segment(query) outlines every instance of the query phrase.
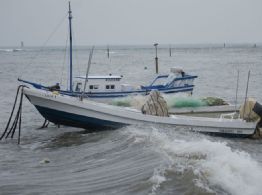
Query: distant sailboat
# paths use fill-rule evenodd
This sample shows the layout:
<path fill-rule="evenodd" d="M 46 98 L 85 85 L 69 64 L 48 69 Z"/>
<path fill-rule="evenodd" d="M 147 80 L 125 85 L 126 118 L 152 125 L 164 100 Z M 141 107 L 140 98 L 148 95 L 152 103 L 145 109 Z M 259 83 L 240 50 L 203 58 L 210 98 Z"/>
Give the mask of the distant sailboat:
<path fill-rule="evenodd" d="M 22 51 L 24 47 L 24 44 L 22 40 L 21 43 L 20 48 L 14 48 L 13 51 L 14 52 Z"/>

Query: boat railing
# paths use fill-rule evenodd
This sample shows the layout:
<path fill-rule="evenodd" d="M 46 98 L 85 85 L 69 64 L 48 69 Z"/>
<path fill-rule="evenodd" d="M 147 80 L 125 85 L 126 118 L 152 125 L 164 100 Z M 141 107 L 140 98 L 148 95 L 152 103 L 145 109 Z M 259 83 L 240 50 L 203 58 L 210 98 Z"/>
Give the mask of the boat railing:
<path fill-rule="evenodd" d="M 154 89 L 158 89 L 165 88 L 165 86 L 163 85 L 151 85 L 149 86 L 141 86 L 141 89 L 144 90 L 150 89 L 150 90 Z"/>
<path fill-rule="evenodd" d="M 18 81 L 28 84 L 29 84 L 36 88 L 36 89 L 40 89 L 47 88 L 45 86 L 32 82 L 28 81 L 18 78 Z"/>
<path fill-rule="evenodd" d="M 198 77 L 196 76 L 186 75 L 183 77 L 178 77 L 174 78 L 171 82 L 169 82 L 164 86 L 167 88 L 175 87 L 188 86 L 193 85 L 194 79 Z"/>
<path fill-rule="evenodd" d="M 230 119 L 232 121 L 235 119 L 240 119 L 240 117 L 239 113 L 235 112 L 231 113 L 227 113 L 221 114 L 219 119 L 222 121 L 224 119 Z"/>
<path fill-rule="evenodd" d="M 173 80 L 175 81 L 180 80 L 185 80 L 198 78 L 196 77 L 198 76 L 186 75 L 183 77 L 177 77 Z"/>
<path fill-rule="evenodd" d="M 168 75 L 160 75 L 158 76 L 157 76 L 149 86 L 145 86 L 147 87 L 151 87 L 155 86 L 162 87 L 160 86 L 165 87 L 172 86 L 172 83 L 186 80 L 191 80 L 193 81 L 196 77 L 197 79 L 197 76 L 187 75 L 182 76 L 184 77 L 180 76 L 182 77 L 175 77 L 171 80 L 167 82 L 162 85 L 154 85 L 157 81 L 164 78 L 168 78 L 170 76 Z"/>
<path fill-rule="evenodd" d="M 156 84 L 156 81 L 162 79 L 162 78 L 166 78 L 170 75 L 161 75 L 157 76 L 149 86 L 153 86 L 155 82 Z"/>

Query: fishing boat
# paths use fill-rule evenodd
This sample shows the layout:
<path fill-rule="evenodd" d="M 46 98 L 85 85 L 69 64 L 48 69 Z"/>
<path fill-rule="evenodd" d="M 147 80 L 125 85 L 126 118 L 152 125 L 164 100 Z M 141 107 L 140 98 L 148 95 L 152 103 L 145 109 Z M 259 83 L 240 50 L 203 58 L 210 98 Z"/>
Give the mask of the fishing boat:
<path fill-rule="evenodd" d="M 31 88 L 24 88 L 23 92 L 29 100 L 36 108 L 45 119 L 55 124 L 64 125 L 88 129 L 100 130 L 113 129 L 129 125 L 153 124 L 188 127 L 188 129 L 193 131 L 229 137 L 248 137 L 254 134 L 257 124 L 254 122 L 247 122 L 241 119 L 213 118 L 201 117 L 183 116 L 179 115 L 161 116 L 146 115 L 135 109 L 120 107 L 97 102 L 87 99 L 82 100 L 77 97 L 73 97 L 57 93 L 39 89 Z"/>
<path fill-rule="evenodd" d="M 114 98 L 125 97 L 131 95 L 147 95 L 152 90 L 158 90 L 163 93 L 169 94 L 171 93 L 186 92 L 191 94 L 193 93 L 194 83 L 193 85 L 194 80 L 198 76 L 194 76 L 183 73 L 183 70 L 178 68 L 171 68 L 169 75 L 158 75 L 150 84 L 145 86 L 141 85 L 133 85 L 122 83 L 121 80 L 124 76 L 116 75 L 99 75 L 81 76 L 75 77 L 74 81 L 72 84 L 72 91 L 68 90 L 62 90 L 58 87 L 54 90 L 58 90 L 62 94 L 73 96 L 78 96 L 82 95 L 84 84 L 87 79 L 88 81 L 84 95 L 84 97 L 100 99 L 103 98 Z M 46 90 L 50 90 L 55 89 L 54 88 L 21 79 L 17 79 L 22 82 L 29 84 L 38 89 Z M 59 84 L 56 85 L 59 86 Z"/>
<path fill-rule="evenodd" d="M 31 85 L 23 88 L 23 93 L 36 108 L 45 119 L 57 125 L 64 125 L 88 129 L 92 128 L 95 131 L 122 127 L 128 125 L 158 124 L 163 125 L 188 127 L 188 129 L 199 132 L 232 137 L 248 137 L 255 132 L 257 125 L 255 122 L 248 122 L 242 119 L 213 118 L 185 116 L 172 115 L 164 116 L 159 116 L 144 114 L 139 110 L 128 108 L 119 107 L 93 101 L 88 98 L 82 98 L 89 94 L 85 92 L 87 81 L 92 80 L 97 81 L 109 79 L 112 82 L 116 82 L 122 78 L 118 76 L 88 76 L 88 70 L 85 77 L 79 77 L 78 79 L 82 80 L 77 86 L 80 90 L 73 90 L 72 67 L 72 58 L 70 59 L 70 67 L 69 90 L 67 91 L 60 90 L 58 85 L 52 87 L 52 88 L 25 81 L 25 82 Z M 158 78 L 162 78 L 159 75 L 151 85 L 144 87 L 140 86 L 144 93 L 157 90 L 164 92 L 166 92 L 161 90 L 162 88 L 154 84 Z M 69 15 L 70 37 L 70 56 L 72 57 L 71 20 L 72 18 L 70 5 L 69 1 Z M 171 83 L 179 77 L 171 76 L 165 76 Z M 179 81 L 181 81 L 188 76 L 191 80 L 193 78 L 188 75 L 182 73 Z M 113 91 L 115 84 L 107 84 L 105 87 Z M 94 83 L 89 82 L 88 85 L 94 89 L 95 87 Z M 92 54 L 92 50 L 89 57 L 89 66 Z"/>
<path fill-rule="evenodd" d="M 63 94 L 71 96 L 80 96 L 84 98 L 115 98 L 124 97 L 130 95 L 147 95 L 152 90 L 156 89 L 163 93 L 173 93 L 184 92 L 192 94 L 194 86 L 194 80 L 198 76 L 185 73 L 183 69 L 179 68 L 171 68 L 170 73 L 163 75 L 157 75 L 153 81 L 149 84 L 145 86 L 139 84 L 135 85 L 126 84 L 121 82 L 123 77 L 119 75 L 96 75 L 88 76 L 88 74 L 84 76 L 73 77 L 73 66 L 72 51 L 73 53 L 72 44 L 72 29 L 71 31 L 72 13 L 70 5 L 69 8 L 69 37 L 70 43 L 69 56 L 70 58 L 68 84 L 69 82 L 67 89 L 60 89 L 60 84 L 56 82 L 56 85 L 52 86 L 48 86 L 26 80 L 18 78 L 18 81 L 28 84 L 38 89 L 47 90 L 56 90 Z M 86 81 L 88 81 L 85 90 L 83 94 L 83 89 Z"/>

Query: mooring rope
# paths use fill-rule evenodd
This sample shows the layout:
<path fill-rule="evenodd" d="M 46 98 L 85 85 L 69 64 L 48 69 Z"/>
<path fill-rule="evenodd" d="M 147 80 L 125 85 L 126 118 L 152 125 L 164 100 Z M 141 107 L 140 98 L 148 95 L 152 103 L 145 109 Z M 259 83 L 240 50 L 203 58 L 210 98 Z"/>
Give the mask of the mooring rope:
<path fill-rule="evenodd" d="M 22 111 L 23 94 L 23 88 L 27 86 L 24 85 L 19 85 L 17 89 L 17 91 L 15 99 L 11 113 L 9 118 L 5 129 L 0 138 L 1 141 L 5 136 L 5 140 L 6 139 L 11 135 L 12 140 L 13 139 L 17 126 L 18 123 L 19 132 L 18 137 L 18 144 L 20 144 L 21 129 Z M 20 91 L 20 99 L 19 106 L 16 113 L 14 120 L 11 126 L 11 128 L 9 128 L 11 122 L 13 117 L 14 111 L 16 107 L 19 94 Z"/>
<path fill-rule="evenodd" d="M 43 124 L 40 128 L 37 129 L 40 129 L 47 128 L 49 124 L 49 122 L 46 118 Z"/>

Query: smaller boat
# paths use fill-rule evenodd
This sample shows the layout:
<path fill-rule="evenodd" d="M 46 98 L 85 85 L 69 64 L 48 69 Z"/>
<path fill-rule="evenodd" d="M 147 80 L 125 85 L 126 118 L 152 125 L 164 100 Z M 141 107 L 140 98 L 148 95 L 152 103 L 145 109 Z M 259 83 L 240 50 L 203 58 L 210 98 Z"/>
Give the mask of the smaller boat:
<path fill-rule="evenodd" d="M 24 45 L 23 41 L 21 41 L 21 45 L 20 48 L 15 48 L 11 50 L 14 52 L 16 52 L 23 51 Z"/>
<path fill-rule="evenodd" d="M 85 81 L 88 80 L 85 92 L 83 97 L 94 98 L 115 98 L 124 97 L 130 95 L 145 95 L 149 94 L 153 90 L 157 90 L 163 93 L 170 93 L 187 92 L 192 94 L 194 86 L 194 80 L 198 76 L 193 76 L 185 73 L 182 69 L 176 68 L 171 68 L 169 75 L 158 75 L 150 84 L 145 86 L 139 85 L 135 85 L 125 84 L 121 82 L 123 76 L 115 75 L 89 76 L 88 77 L 84 76 L 75 77 L 73 84 L 72 91 L 66 90 L 61 90 L 58 85 L 54 88 L 55 87 L 50 87 L 28 81 L 20 79 L 17 80 L 31 85 L 38 89 L 49 90 L 56 90 L 63 94 L 71 96 L 82 96 Z"/>

